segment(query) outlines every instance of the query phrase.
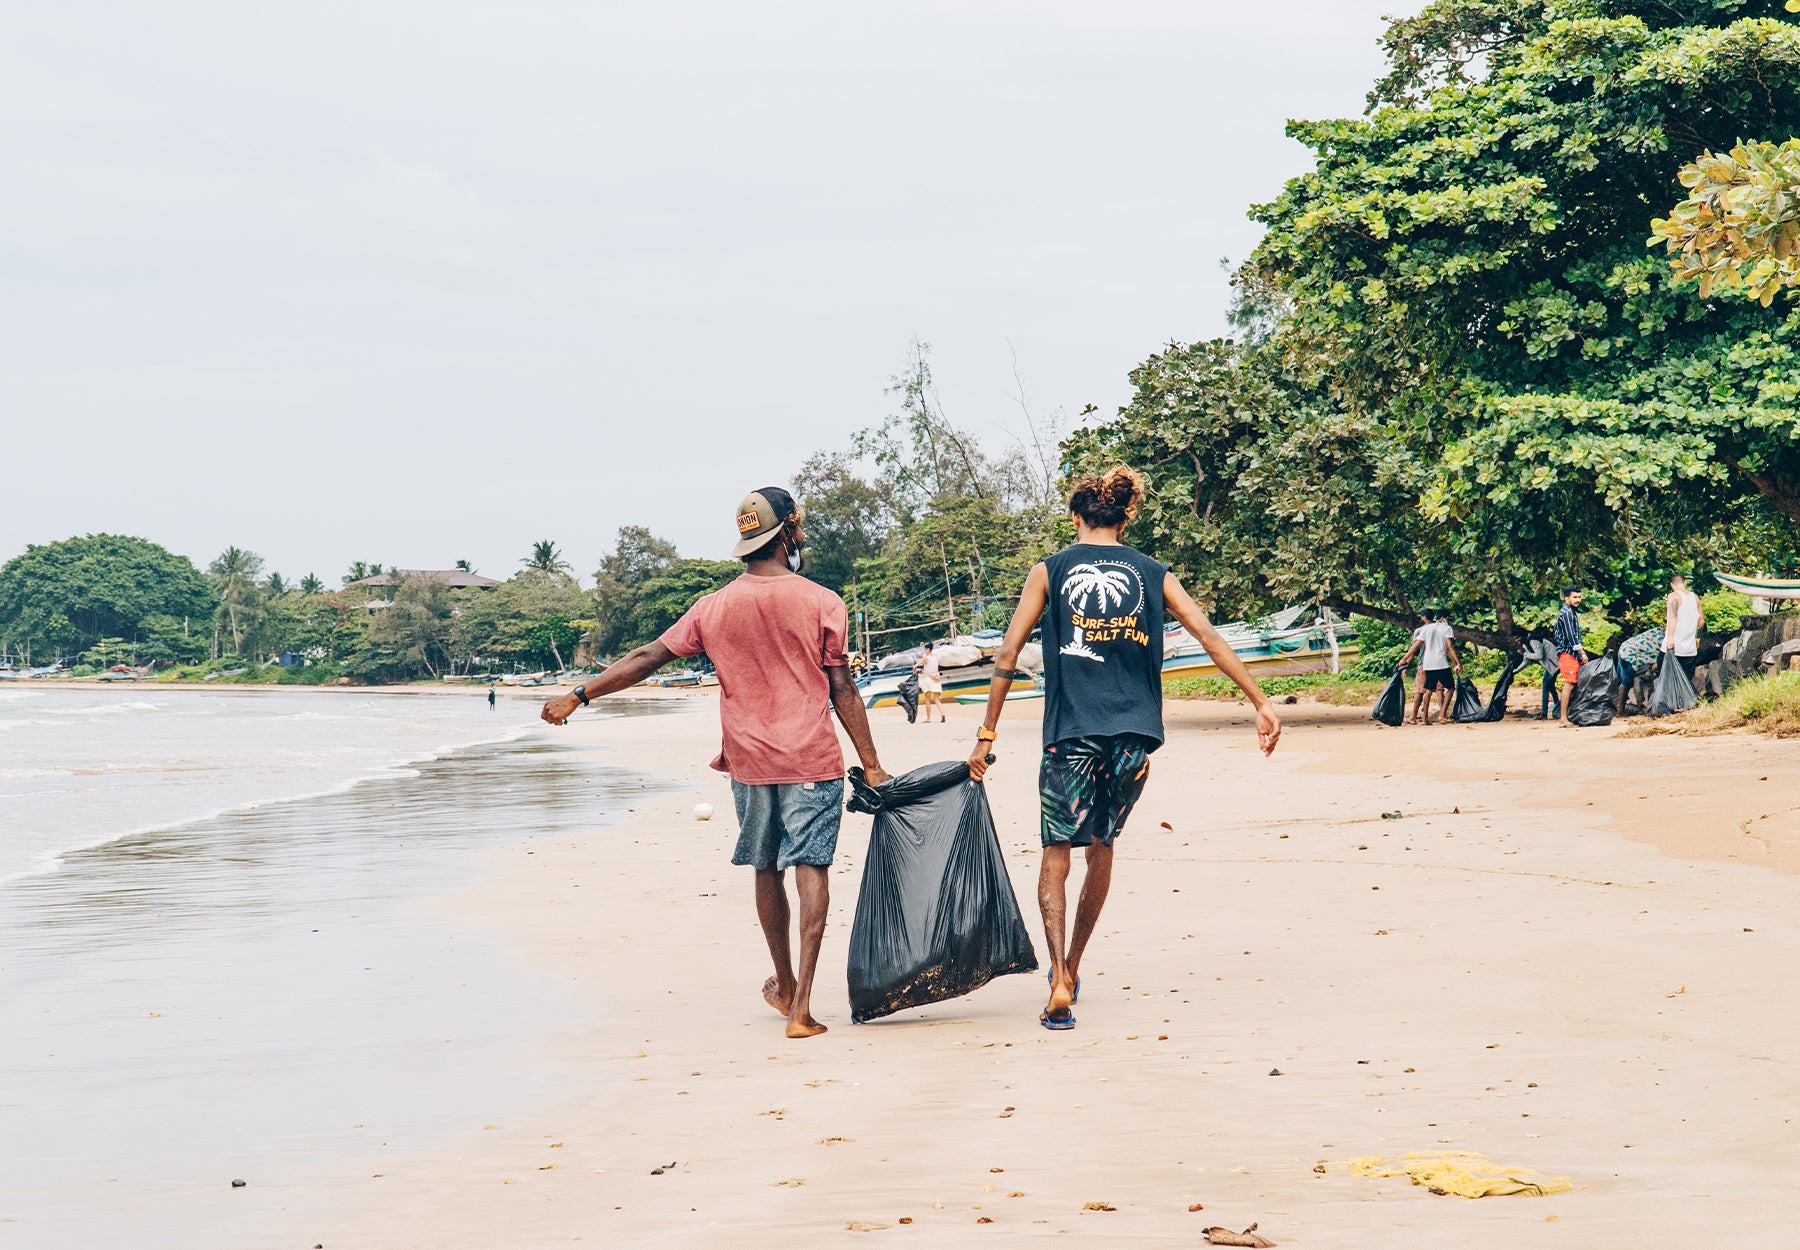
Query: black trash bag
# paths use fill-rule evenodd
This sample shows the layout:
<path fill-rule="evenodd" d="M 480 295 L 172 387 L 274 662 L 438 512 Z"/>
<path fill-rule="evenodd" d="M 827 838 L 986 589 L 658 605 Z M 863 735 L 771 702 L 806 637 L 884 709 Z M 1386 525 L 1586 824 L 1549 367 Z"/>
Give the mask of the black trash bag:
<path fill-rule="evenodd" d="M 1371 719 L 1396 728 L 1404 722 L 1407 697 L 1404 669 L 1397 669 L 1387 685 L 1383 689 L 1372 710 Z"/>
<path fill-rule="evenodd" d="M 1504 720 L 1507 700 L 1514 675 L 1529 661 L 1522 657 L 1503 668 L 1484 707 L 1478 706 L 1477 714 L 1466 719 L 1459 710 L 1454 718 L 1460 723 L 1495 723 Z"/>
<path fill-rule="evenodd" d="M 1619 685 L 1615 662 L 1611 656 L 1600 656 L 1581 665 L 1574 688 L 1569 694 L 1570 703 L 1568 719 L 1572 724 L 1583 727 L 1607 726 L 1614 717 Z"/>
<path fill-rule="evenodd" d="M 1459 675 L 1456 679 L 1452 714 L 1452 718 L 1459 723 L 1471 723 L 1483 720 L 1485 716 L 1485 710 L 1478 690 L 1473 682 Z"/>
<path fill-rule="evenodd" d="M 1649 708 L 1651 717 L 1660 717 L 1688 710 L 1698 705 L 1697 695 L 1684 670 L 1672 652 L 1664 651 Z"/>
<path fill-rule="evenodd" d="M 1008 875 L 983 785 L 970 779 L 965 761 L 926 765 L 876 787 L 867 784 L 860 768 L 850 768 L 851 811 L 875 813 L 849 944 L 848 979 L 853 1022 L 861 1023 L 907 1009 L 967 995 L 997 976 L 1035 971 L 1039 966 Z"/>
<path fill-rule="evenodd" d="M 901 684 L 897 690 L 898 701 L 905 710 L 909 723 L 916 723 L 921 686 L 919 675 L 912 672 Z"/>

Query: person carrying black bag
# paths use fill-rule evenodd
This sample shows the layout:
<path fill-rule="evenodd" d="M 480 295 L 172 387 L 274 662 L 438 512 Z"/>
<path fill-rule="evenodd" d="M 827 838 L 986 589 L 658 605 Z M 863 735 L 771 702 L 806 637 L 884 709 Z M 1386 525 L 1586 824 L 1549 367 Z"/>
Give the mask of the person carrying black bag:
<path fill-rule="evenodd" d="M 1045 695 L 1040 783 L 1042 855 L 1038 896 L 1051 958 L 1049 999 L 1039 1021 L 1048 1030 L 1071 1030 L 1080 986 L 1079 966 L 1110 887 L 1113 845 L 1146 785 L 1150 756 L 1163 742 L 1161 671 L 1165 605 L 1255 706 L 1258 743 L 1265 756 L 1276 747 L 1282 726 L 1267 696 L 1168 567 L 1122 542 L 1121 534 L 1137 512 L 1145 484 L 1136 471 L 1119 467 L 1077 480 L 1068 504 L 1078 540 L 1032 568 L 998 654 L 986 712 L 967 765 L 972 779 L 984 777 L 1020 654 L 1034 628 L 1042 621 Z M 1086 851 L 1087 871 L 1072 932 L 1066 922 L 1066 886 L 1074 847 Z"/>

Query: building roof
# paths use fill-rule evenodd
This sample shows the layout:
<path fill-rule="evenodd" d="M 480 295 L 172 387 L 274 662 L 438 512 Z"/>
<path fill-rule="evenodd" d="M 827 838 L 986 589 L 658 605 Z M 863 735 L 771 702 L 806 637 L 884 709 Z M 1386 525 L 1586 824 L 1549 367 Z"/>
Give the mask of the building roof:
<path fill-rule="evenodd" d="M 392 586 L 407 578 L 420 578 L 443 583 L 453 589 L 464 588 L 489 588 L 502 584 L 497 580 L 459 569 L 439 570 L 405 569 L 397 569 L 346 583 L 347 586 L 375 587 Z"/>

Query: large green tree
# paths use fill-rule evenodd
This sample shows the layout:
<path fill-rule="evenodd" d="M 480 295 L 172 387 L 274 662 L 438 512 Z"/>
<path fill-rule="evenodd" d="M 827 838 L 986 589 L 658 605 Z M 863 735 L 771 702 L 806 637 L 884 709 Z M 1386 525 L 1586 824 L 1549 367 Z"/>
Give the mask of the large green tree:
<path fill-rule="evenodd" d="M 792 490 L 805 511 L 806 575 L 845 596 L 858 579 L 858 564 L 878 556 L 907 519 L 893 484 L 882 478 L 865 478 L 857 472 L 854 458 L 845 452 L 819 452 L 808 458 L 793 477 Z"/>
<path fill-rule="evenodd" d="M 632 623 L 633 605 L 644 583 L 673 569 L 680 559 L 675 546 L 643 526 L 626 526 L 619 529 L 613 550 L 603 557 L 595 573 L 594 646 L 601 655 L 613 654 L 627 647 L 634 628 Z"/>
<path fill-rule="evenodd" d="M 264 562 L 261 555 L 231 545 L 211 562 L 208 571 L 213 580 L 219 603 L 217 616 L 220 624 L 228 626 L 234 654 L 244 654 L 244 630 L 260 619 L 262 608 L 262 589 L 256 581 Z"/>
<path fill-rule="evenodd" d="M 192 562 L 144 539 L 123 535 L 95 534 L 32 547 L 0 566 L 0 644 L 26 661 L 78 654 L 105 637 L 133 638 L 142 632 L 139 624 L 154 616 L 165 633 L 163 622 L 210 621 L 215 600 L 209 584 Z"/>
<path fill-rule="evenodd" d="M 1800 111 L 1800 31 L 1773 0 L 1560 0 L 1556 3 L 1442 0 L 1390 28 L 1391 73 L 1375 88 L 1368 117 L 1292 124 L 1290 133 L 1314 150 L 1315 167 L 1251 213 L 1267 230 L 1239 279 L 1267 319 L 1257 348 L 1177 349 L 1149 363 L 1131 409 L 1076 446 L 1091 456 L 1153 443 L 1161 449 L 1157 512 L 1209 580 L 1274 597 L 1357 598 L 1390 616 L 1427 594 L 1455 599 L 1509 631 L 1517 599 L 1542 607 L 1562 579 L 1581 580 L 1622 605 L 1646 593 L 1657 567 L 1753 558 L 1776 513 L 1800 520 L 1800 461 L 1793 352 L 1800 326 L 1786 311 L 1705 296 L 1644 247 L 1651 222 L 1671 201 L 1681 166 L 1746 134 L 1788 133 Z M 1242 465 L 1241 504 L 1218 534 L 1174 511 L 1199 471 Z M 1206 417 L 1240 402 L 1242 366 L 1274 392 L 1244 399 L 1248 421 Z"/>

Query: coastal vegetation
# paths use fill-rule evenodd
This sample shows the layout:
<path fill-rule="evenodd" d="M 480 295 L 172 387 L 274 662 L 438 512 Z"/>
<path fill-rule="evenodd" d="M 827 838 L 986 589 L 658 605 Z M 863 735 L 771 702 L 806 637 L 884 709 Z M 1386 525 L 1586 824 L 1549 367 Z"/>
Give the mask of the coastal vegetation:
<path fill-rule="evenodd" d="M 1443 0 L 1390 28 L 1391 73 L 1375 86 L 1365 118 L 1292 124 L 1290 133 L 1315 151 L 1315 167 L 1251 213 L 1267 233 L 1236 276 L 1238 338 L 1171 346 L 1138 367 L 1134 400 L 1114 419 L 1076 433 L 1068 452 L 1082 466 L 1120 459 L 1151 467 L 1155 488 L 1145 517 L 1158 554 L 1191 571 L 1231 615 L 1307 600 L 1399 622 L 1440 601 L 1498 641 L 1551 615 L 1559 585 L 1574 581 L 1616 622 L 1656 602 L 1669 568 L 1780 567 L 1794 560 L 1800 492 L 1796 407 L 1800 318 L 1792 308 L 1719 296 L 1645 247 L 1651 223 L 1682 192 L 1677 175 L 1703 151 L 1729 149 L 1740 135 L 1782 134 L 1800 114 L 1800 28 L 1773 3 L 1503 3 Z"/>

